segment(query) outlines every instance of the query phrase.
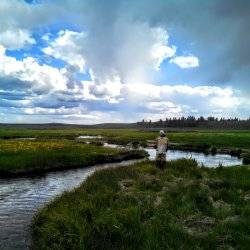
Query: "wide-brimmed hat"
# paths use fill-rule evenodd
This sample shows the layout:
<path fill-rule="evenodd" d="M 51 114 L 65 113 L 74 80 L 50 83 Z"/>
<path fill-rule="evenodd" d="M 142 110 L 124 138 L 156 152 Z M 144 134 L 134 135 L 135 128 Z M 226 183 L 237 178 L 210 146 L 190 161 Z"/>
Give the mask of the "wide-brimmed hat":
<path fill-rule="evenodd" d="M 159 131 L 160 135 L 165 135 L 165 134 L 164 130 L 161 130 Z"/>

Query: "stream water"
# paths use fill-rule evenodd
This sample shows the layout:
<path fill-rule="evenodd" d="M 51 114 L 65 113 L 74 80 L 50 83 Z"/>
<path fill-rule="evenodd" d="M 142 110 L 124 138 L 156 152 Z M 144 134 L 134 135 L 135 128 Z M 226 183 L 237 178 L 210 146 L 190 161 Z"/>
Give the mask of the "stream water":
<path fill-rule="evenodd" d="M 97 169 L 101 169 L 109 167 L 125 166 L 137 162 L 137 160 L 131 160 L 118 163 L 103 164 L 85 168 L 53 172 L 48 173 L 42 176 L 2 179 L 0 177 L 0 249 L 5 250 L 16 249 L 20 250 L 24 249 L 28 249 L 29 243 L 30 228 L 29 228 L 32 218 L 36 211 L 54 198 L 62 193 L 62 192 L 71 190 L 76 187 Z"/>
<path fill-rule="evenodd" d="M 202 153 L 192 152 L 188 152 L 177 150 L 168 150 L 167 155 L 167 160 L 174 160 L 182 158 L 191 158 L 196 160 L 199 164 L 199 165 L 203 165 L 207 167 L 218 167 L 220 164 L 224 166 L 229 166 L 242 165 L 242 160 L 237 157 L 232 156 L 228 154 L 222 154 L 210 155 L 212 154 L 206 155 Z M 149 154 L 149 158 L 150 160 L 154 160 L 156 155 L 156 151 L 157 150 L 148 148 L 149 149 L 145 149 Z"/>
<path fill-rule="evenodd" d="M 102 139 L 103 137 L 99 135 L 95 136 L 89 135 L 83 135 L 79 136 L 75 139 Z"/>
<path fill-rule="evenodd" d="M 125 166 L 137 162 L 136 161 L 127 161 L 119 163 L 114 163 L 98 165 L 81 169 L 66 170 L 66 171 L 48 173 L 42 176 L 34 177 L 28 177 L 4 179 L 0 179 L 0 249 L 3 250 L 16 249 L 20 250 L 24 249 L 28 249 L 30 232 L 29 226 L 35 212 L 62 192 L 71 190 L 76 187 L 91 174 L 98 169 L 110 167 Z M 206 156 L 200 153 L 190 153 L 179 151 L 175 151 L 169 150 L 167 154 L 167 159 L 188 158 L 193 157 L 200 163 L 202 163 L 207 166 L 216 166 L 220 163 L 226 166 L 242 164 L 242 160 L 228 155 L 210 155 Z M 155 149 L 146 149 L 150 156 L 149 159 L 154 159 L 155 155 Z M 117 147 L 117 145 L 105 144 L 108 147 Z"/>
<path fill-rule="evenodd" d="M 219 154 L 213 155 L 209 154 L 207 155 L 203 153 L 191 152 L 184 151 L 178 150 L 168 150 L 166 156 L 167 160 L 174 160 L 182 158 L 190 158 L 195 159 L 198 163 L 199 165 L 203 165 L 207 167 L 218 167 L 219 165 L 228 166 L 242 165 L 242 159 L 239 158 L 228 154 Z M 148 152 L 150 160 L 154 160 L 156 156 L 156 150 L 153 148 L 141 148 Z M 116 148 L 118 147 L 123 148 L 125 147 L 119 146 L 115 144 L 104 143 L 105 148 L 106 147 Z"/>

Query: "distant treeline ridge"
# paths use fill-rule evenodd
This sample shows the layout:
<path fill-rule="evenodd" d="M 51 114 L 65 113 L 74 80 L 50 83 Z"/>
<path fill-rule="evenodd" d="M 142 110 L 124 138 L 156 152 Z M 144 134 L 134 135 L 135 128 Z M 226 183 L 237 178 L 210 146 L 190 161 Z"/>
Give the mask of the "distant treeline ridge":
<path fill-rule="evenodd" d="M 175 118 L 177 117 L 170 118 L 167 118 L 164 120 L 161 119 L 157 121 L 153 122 L 150 120 L 143 120 L 140 122 L 136 122 L 139 127 L 151 128 L 155 128 L 162 127 L 160 128 L 169 127 L 174 127 L 183 128 L 188 127 L 209 128 L 220 128 L 231 129 L 229 128 L 236 129 L 250 129 L 250 118 L 246 119 L 232 118 L 227 119 L 225 118 L 219 118 L 213 117 L 211 116 L 206 118 L 202 116 L 198 118 L 197 118 L 193 116 L 190 116 L 186 117 Z"/>

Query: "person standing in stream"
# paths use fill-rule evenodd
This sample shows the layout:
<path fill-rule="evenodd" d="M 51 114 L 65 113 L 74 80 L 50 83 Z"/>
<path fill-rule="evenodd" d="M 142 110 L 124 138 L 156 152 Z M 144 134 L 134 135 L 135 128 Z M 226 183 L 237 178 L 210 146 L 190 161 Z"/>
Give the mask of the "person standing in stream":
<path fill-rule="evenodd" d="M 160 130 L 159 134 L 160 134 L 157 139 L 156 152 L 156 166 L 162 169 L 165 167 L 166 161 L 166 154 L 168 147 L 169 140 L 166 135 L 164 131 L 162 130 Z"/>

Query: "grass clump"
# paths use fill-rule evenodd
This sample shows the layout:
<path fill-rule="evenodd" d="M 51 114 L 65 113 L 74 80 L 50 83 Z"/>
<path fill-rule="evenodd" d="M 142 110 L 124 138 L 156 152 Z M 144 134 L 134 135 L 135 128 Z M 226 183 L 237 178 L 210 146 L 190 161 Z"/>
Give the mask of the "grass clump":
<path fill-rule="evenodd" d="M 90 177 L 78 188 L 71 192 L 66 192 L 44 208 L 34 217 L 32 228 L 33 249 L 179 249 L 227 249 L 231 248 L 242 249 L 247 249 L 250 239 L 250 166 L 212 169 L 198 167 L 194 160 L 182 159 L 168 162 L 166 169 L 162 171 L 156 168 L 153 162 L 146 161 L 131 166 L 100 170 Z"/>
<path fill-rule="evenodd" d="M 80 142 L 65 140 L 57 140 L 37 140 L 33 141 L 5 140 L 0 140 L 0 176 L 13 176 L 22 174 L 37 173 L 54 170 L 61 170 L 70 168 L 83 167 L 100 163 L 120 161 L 125 160 L 145 157 L 144 151 L 130 151 L 106 148 L 96 145 L 84 144 Z"/>

